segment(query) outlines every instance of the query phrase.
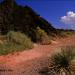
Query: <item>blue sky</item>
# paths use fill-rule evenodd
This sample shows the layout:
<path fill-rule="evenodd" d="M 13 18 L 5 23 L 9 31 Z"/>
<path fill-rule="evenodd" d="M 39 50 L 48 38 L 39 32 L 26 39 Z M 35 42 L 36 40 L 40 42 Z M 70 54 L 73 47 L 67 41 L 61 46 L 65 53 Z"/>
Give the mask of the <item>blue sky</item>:
<path fill-rule="evenodd" d="M 66 21 L 61 21 L 61 17 L 67 16 L 68 14 L 66 13 L 70 12 L 74 12 L 72 13 L 75 14 L 75 5 L 75 0 L 16 0 L 16 2 L 20 5 L 24 6 L 27 5 L 31 7 L 32 7 L 33 10 L 39 14 L 41 15 L 39 16 L 41 16 L 47 20 L 48 22 L 52 23 L 53 26 L 57 28 L 70 28 L 75 29 L 75 24 L 69 23 L 70 22 L 66 23 L 64 22 Z M 75 18 L 75 15 L 74 16 L 74 17 Z"/>
<path fill-rule="evenodd" d="M 75 12 L 75 0 L 17 0 L 17 3 L 24 6 L 26 5 L 30 5 L 28 6 L 33 7 L 31 8 L 35 10 L 33 11 L 36 11 L 39 15 L 40 13 L 40 17 L 41 16 L 47 20 L 48 22 L 52 23 L 53 26 L 57 28 L 73 28 L 74 30 L 75 25 L 66 24 L 63 22 L 61 22 L 61 17 L 67 15 L 67 13 L 71 11 L 71 12 Z"/>

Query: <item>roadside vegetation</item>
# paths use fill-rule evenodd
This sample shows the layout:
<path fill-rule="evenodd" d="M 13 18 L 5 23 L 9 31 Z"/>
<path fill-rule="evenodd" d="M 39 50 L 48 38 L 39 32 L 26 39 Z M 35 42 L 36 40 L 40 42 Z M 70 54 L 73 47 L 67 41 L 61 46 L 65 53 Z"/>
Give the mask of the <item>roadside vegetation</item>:
<path fill-rule="evenodd" d="M 33 43 L 29 37 L 28 37 L 24 34 L 20 32 L 17 32 L 11 31 L 7 33 L 6 38 L 6 39 L 1 42 L 0 45 L 0 55 L 4 55 L 14 52 L 22 51 L 26 49 L 29 49 L 33 48 Z"/>
<path fill-rule="evenodd" d="M 39 72 L 40 74 L 41 75 L 75 75 L 75 47 L 73 46 L 65 46 L 67 47 L 62 47 L 60 52 L 58 52 L 54 54 L 50 57 L 50 63 L 49 61 L 50 65 L 48 67 L 44 68 Z"/>
<path fill-rule="evenodd" d="M 57 34 L 60 38 L 64 38 L 69 36 L 75 34 L 75 31 L 73 30 L 67 30 L 61 29 L 57 29 Z"/>
<path fill-rule="evenodd" d="M 26 35 L 24 34 L 26 33 L 22 33 L 18 31 L 17 32 L 13 31 L 9 31 L 6 35 L 1 35 L 0 38 L 0 55 L 4 55 L 14 52 L 22 51 L 28 49 L 30 49 L 34 47 L 34 43 L 31 39 L 31 38 Z M 35 43 L 44 45 L 48 45 L 51 44 L 51 39 L 52 41 L 54 37 L 55 38 L 54 36 L 50 36 L 43 30 L 39 27 L 37 27 L 35 33 L 34 37 L 36 40 L 36 42 Z M 63 30 L 65 31 L 61 30 L 59 30 L 56 32 L 60 34 L 58 36 L 58 34 L 55 36 L 59 37 L 57 36 L 64 37 L 74 34 L 74 31 L 69 32 L 71 31 L 67 31 Z"/>
<path fill-rule="evenodd" d="M 51 42 L 50 40 L 51 40 L 49 36 L 48 36 L 46 32 L 39 27 L 37 27 L 36 31 L 36 35 L 37 43 L 39 43 L 43 45 L 47 45 L 52 43 Z"/>

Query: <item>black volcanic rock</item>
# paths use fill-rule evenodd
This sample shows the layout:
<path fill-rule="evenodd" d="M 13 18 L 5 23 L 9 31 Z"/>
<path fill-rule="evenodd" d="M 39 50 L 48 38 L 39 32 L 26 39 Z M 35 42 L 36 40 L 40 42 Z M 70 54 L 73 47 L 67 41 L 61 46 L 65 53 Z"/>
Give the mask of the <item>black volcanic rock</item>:
<path fill-rule="evenodd" d="M 56 33 L 56 29 L 49 23 L 44 19 L 38 15 L 34 10 L 33 12 L 33 9 L 28 6 L 22 7 L 24 6 L 20 6 L 14 1 L 16 0 L 5 0 L 1 3 L 0 4 L 0 31 L 2 34 L 6 34 L 8 32 L 13 30 L 16 31 L 20 31 L 25 33 L 29 36 L 31 37 L 34 42 L 36 39 L 33 39 L 35 37 L 36 37 L 36 28 L 39 27 L 47 32 L 47 34 L 51 35 Z"/>

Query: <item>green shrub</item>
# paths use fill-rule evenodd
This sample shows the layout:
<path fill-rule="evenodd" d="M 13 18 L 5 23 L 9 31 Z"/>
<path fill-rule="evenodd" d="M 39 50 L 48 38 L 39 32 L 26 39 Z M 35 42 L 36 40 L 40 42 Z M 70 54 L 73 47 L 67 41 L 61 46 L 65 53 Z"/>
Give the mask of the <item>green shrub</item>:
<path fill-rule="evenodd" d="M 64 38 L 74 34 L 74 32 L 68 31 L 61 31 L 63 30 L 59 31 L 58 32 L 59 37 L 60 37 Z"/>
<path fill-rule="evenodd" d="M 50 58 L 51 60 L 50 60 L 50 66 L 49 67 L 47 67 L 44 69 L 45 72 L 42 71 L 40 71 L 41 74 L 42 72 L 44 73 L 44 75 L 75 75 L 75 47 L 74 46 L 66 46 L 66 47 L 63 47 L 61 48 L 61 52 L 56 53 L 54 55 L 51 56 L 51 58 Z M 45 69 L 47 69 L 45 70 Z M 47 70 L 47 71 L 46 71 Z M 64 74 L 63 73 L 64 73 Z"/>
<path fill-rule="evenodd" d="M 27 48 L 32 48 L 33 46 L 33 44 L 30 38 L 25 35 L 24 33 L 18 32 L 10 31 L 7 35 L 8 42 L 12 42 L 18 44 L 23 45 Z"/>
<path fill-rule="evenodd" d="M 51 58 L 52 63 L 51 63 L 54 68 L 55 68 L 55 72 L 60 74 L 64 73 L 66 75 L 66 74 L 70 75 L 68 74 L 73 75 L 70 73 L 74 73 L 73 69 L 72 71 L 73 62 L 75 59 L 75 47 L 73 46 L 66 46 L 61 48 L 61 52 L 59 52 L 53 55 Z"/>
<path fill-rule="evenodd" d="M 50 39 L 46 32 L 38 27 L 37 26 L 36 36 L 37 42 L 40 42 L 42 44 L 50 44 L 50 42 L 51 44 Z"/>
<path fill-rule="evenodd" d="M 33 48 L 33 44 L 31 40 L 24 34 L 19 32 L 9 31 L 11 32 L 8 32 L 6 39 L 7 37 L 7 41 L 2 44 L 0 44 L 0 55 L 4 55 L 10 53 L 20 51 L 27 49 Z"/>

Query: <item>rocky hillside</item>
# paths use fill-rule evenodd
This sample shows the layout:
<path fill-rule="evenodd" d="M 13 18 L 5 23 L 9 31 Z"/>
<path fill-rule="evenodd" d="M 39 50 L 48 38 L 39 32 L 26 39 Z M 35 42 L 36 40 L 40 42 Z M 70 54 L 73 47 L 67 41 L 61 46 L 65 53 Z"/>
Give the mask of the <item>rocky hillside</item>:
<path fill-rule="evenodd" d="M 32 38 L 33 41 L 35 41 L 37 40 L 33 37 L 36 37 L 36 28 L 38 27 L 43 30 L 47 32 L 48 35 L 52 35 L 57 34 L 57 30 L 51 25 L 53 24 L 47 23 L 49 22 L 44 19 L 45 18 L 39 17 L 41 16 L 37 14 L 31 7 L 27 6 L 23 7 L 24 6 L 20 6 L 14 1 L 16 0 L 4 0 L 4 1 L 0 3 L 0 30 L 1 34 L 5 34 L 10 31 L 14 31 L 12 30 L 17 31 L 23 32 Z"/>

